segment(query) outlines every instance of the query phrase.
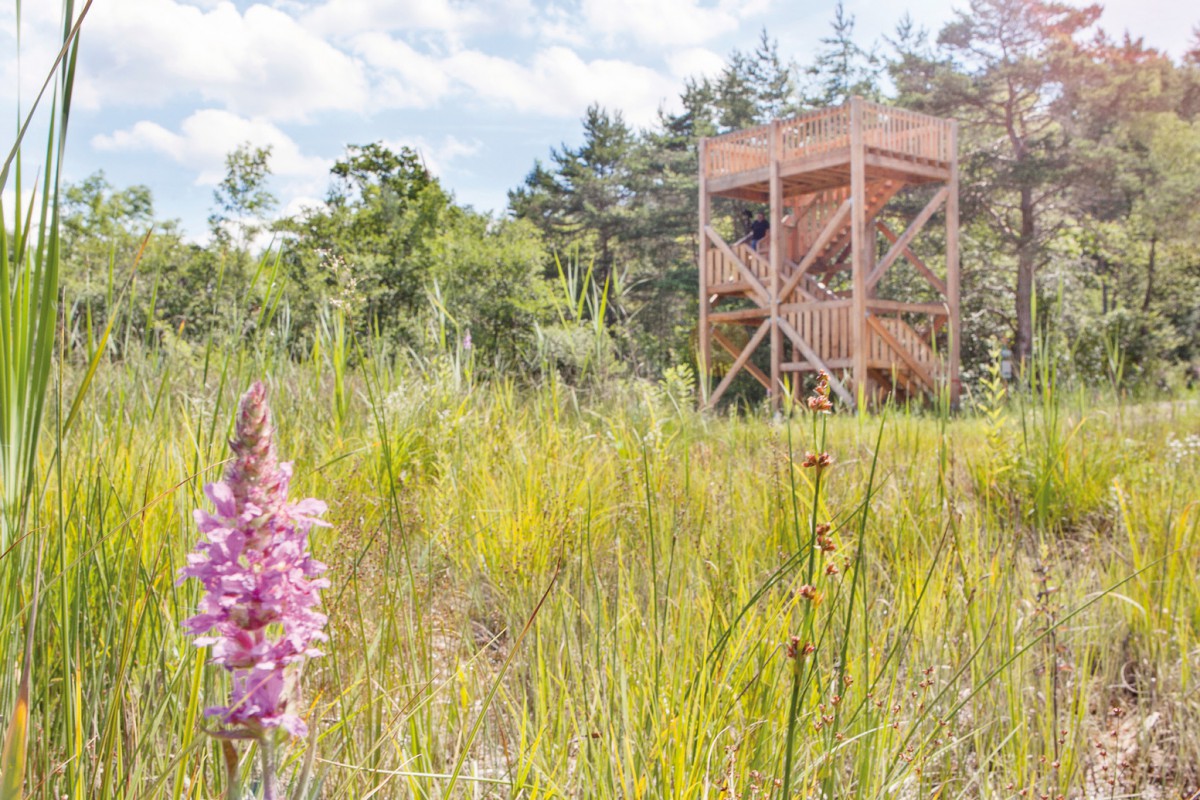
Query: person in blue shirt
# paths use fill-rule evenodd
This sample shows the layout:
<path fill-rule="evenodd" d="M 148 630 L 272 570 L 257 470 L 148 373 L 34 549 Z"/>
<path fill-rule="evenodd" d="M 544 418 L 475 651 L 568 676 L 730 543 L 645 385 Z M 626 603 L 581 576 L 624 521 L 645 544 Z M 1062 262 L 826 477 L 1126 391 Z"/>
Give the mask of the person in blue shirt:
<path fill-rule="evenodd" d="M 757 217 L 751 225 L 751 232 L 750 245 L 753 250 L 757 251 L 759 242 L 766 236 L 770 227 L 770 223 L 766 220 L 765 213 L 760 212 Z"/>

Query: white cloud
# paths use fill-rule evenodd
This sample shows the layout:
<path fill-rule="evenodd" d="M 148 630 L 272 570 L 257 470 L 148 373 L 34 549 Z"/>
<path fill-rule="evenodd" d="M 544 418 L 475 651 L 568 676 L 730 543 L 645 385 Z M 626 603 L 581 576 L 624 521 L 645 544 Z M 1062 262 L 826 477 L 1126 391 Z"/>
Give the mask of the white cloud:
<path fill-rule="evenodd" d="M 463 37 L 475 33 L 501 33 L 511 36 L 525 36 L 531 33 L 539 13 L 531 0 L 436 0 L 325 0 L 314 7 L 309 7 L 298 14 L 305 27 L 324 36 L 347 37 L 367 32 L 433 32 L 441 35 L 447 43 L 460 47 Z"/>
<path fill-rule="evenodd" d="M 482 151 L 483 145 L 478 141 L 464 141 L 450 134 L 437 141 L 432 141 L 423 136 L 403 137 L 385 140 L 382 144 L 389 149 L 395 151 L 405 146 L 417 152 L 429 172 L 439 177 L 445 177 L 447 169 L 456 161 L 476 155 Z"/>
<path fill-rule="evenodd" d="M 295 217 L 303 215 L 307 211 L 324 209 L 325 204 L 325 200 L 311 196 L 299 195 L 289 199 L 283 209 L 280 215 L 281 218 Z"/>
<path fill-rule="evenodd" d="M 20 58 L 18 62 L 16 11 L 9 2 L 0 11 L 0 83 L 0 102 L 4 103 L 5 119 L 14 119 L 18 92 L 22 103 L 22 109 L 25 113 L 50 74 L 61 47 L 61 32 L 62 24 L 61 9 L 57 3 L 32 3 L 22 8 L 20 31 Z M 47 88 L 46 99 L 52 95 L 53 84 Z"/>
<path fill-rule="evenodd" d="M 402 108 L 426 108 L 434 104 L 450 91 L 450 80 L 438 59 L 430 55 L 419 52 L 407 43 L 377 32 L 362 34 L 353 40 L 352 45 L 356 53 L 369 65 L 374 84 L 373 101 L 377 105 Z"/>
<path fill-rule="evenodd" d="M 691 77 L 714 77 L 721 72 L 725 64 L 725 59 L 711 50 L 703 48 L 687 48 L 667 54 L 666 62 L 673 76 L 681 79 Z"/>
<path fill-rule="evenodd" d="M 231 2 L 219 2 L 208 11 L 172 0 L 107 0 L 96 5 L 85 25 L 84 68 L 80 72 L 80 102 L 95 109 L 114 104 L 145 105 L 192 94 L 237 112 L 278 120 L 302 120 L 320 111 L 361 111 L 368 105 L 369 88 L 360 63 L 310 31 L 285 12 L 258 3 L 241 12 Z"/>
<path fill-rule="evenodd" d="M 179 132 L 172 131 L 155 122 L 141 121 L 127 129 L 93 137 L 91 145 L 99 151 L 150 151 L 164 155 L 179 164 L 197 172 L 196 183 L 200 185 L 216 185 L 225 174 L 225 156 L 246 141 L 257 147 L 271 146 L 270 166 L 273 174 L 287 179 L 300 186 L 318 183 L 327 176 L 331 161 L 302 153 L 295 141 L 273 124 L 264 120 L 247 119 L 224 110 L 206 109 L 193 113 L 181 123 Z"/>
<path fill-rule="evenodd" d="M 583 0 L 581 10 L 588 29 L 598 34 L 613 39 L 631 36 L 644 45 L 666 47 L 697 45 L 736 31 L 745 17 L 763 12 L 770 0 L 722 0 L 714 5 L 707 5 L 698 0 L 657 0 L 651 3 L 644 0 Z"/>
<path fill-rule="evenodd" d="M 462 51 L 445 60 L 445 70 L 486 102 L 519 112 L 571 117 L 581 115 L 590 103 L 596 102 L 610 109 L 623 111 L 628 121 L 641 124 L 652 120 L 660 104 L 674 93 L 674 81 L 652 69 L 626 61 L 603 59 L 586 61 L 567 47 L 555 46 L 537 52 L 528 66 L 511 60 L 475 51 Z"/>
<path fill-rule="evenodd" d="M 577 48 L 586 46 L 590 39 L 585 23 L 571 10 L 556 6 L 549 6 L 541 10 L 537 15 L 537 34 L 549 42 L 565 44 Z"/>
<path fill-rule="evenodd" d="M 321 34 L 346 35 L 369 31 L 430 30 L 453 32 L 468 26 L 479 17 L 481 10 L 468 5 L 452 3 L 448 0 L 327 0 L 302 15 L 301 19 L 307 28 Z"/>
<path fill-rule="evenodd" d="M 523 113 L 570 118 L 580 116 L 591 102 L 598 102 L 611 109 L 622 109 L 630 121 L 645 122 L 652 120 L 660 103 L 678 93 L 674 80 L 654 69 L 628 61 L 609 59 L 585 60 L 570 48 L 558 44 L 534 52 L 528 63 L 475 49 L 457 49 L 444 57 L 420 51 L 407 42 L 383 33 L 369 33 L 356 36 L 350 43 L 358 57 L 366 64 L 376 89 L 373 101 L 379 108 L 447 108 L 451 98 L 455 102 L 475 100 L 492 107 Z"/>

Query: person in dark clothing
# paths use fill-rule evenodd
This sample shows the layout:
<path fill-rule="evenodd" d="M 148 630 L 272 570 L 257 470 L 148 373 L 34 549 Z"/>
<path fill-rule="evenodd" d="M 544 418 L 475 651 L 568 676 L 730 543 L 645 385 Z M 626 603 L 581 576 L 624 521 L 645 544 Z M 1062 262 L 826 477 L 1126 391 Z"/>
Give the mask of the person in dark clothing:
<path fill-rule="evenodd" d="M 766 218 L 764 213 L 760 212 L 757 217 L 751 225 L 751 234 L 750 245 L 753 250 L 757 251 L 759 242 L 767 235 L 770 225 Z"/>

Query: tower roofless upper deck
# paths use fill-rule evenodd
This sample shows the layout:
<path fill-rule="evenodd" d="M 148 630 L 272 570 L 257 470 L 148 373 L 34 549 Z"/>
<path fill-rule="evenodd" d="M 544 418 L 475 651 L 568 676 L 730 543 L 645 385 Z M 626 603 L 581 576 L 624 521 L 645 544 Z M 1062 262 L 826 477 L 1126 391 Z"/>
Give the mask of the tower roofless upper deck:
<path fill-rule="evenodd" d="M 784 197 L 795 197 L 850 183 L 851 148 L 854 128 L 853 104 L 848 102 L 838 107 L 805 113 L 795 117 L 706 139 L 702 151 L 702 167 L 708 193 L 759 202 L 768 202 L 773 137 L 782 179 Z M 953 121 L 869 102 L 858 102 L 859 122 L 866 170 L 871 178 L 894 178 L 909 184 L 949 180 L 954 153 Z"/>

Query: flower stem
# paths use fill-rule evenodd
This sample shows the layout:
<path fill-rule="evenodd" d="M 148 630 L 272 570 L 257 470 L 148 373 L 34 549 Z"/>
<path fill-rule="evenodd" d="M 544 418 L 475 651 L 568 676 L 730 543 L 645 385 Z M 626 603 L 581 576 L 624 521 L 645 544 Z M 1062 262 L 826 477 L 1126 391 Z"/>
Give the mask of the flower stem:
<path fill-rule="evenodd" d="M 273 742 L 271 740 L 271 733 L 267 732 L 260 741 L 260 751 L 262 766 L 263 790 L 263 800 L 277 800 Z"/>

